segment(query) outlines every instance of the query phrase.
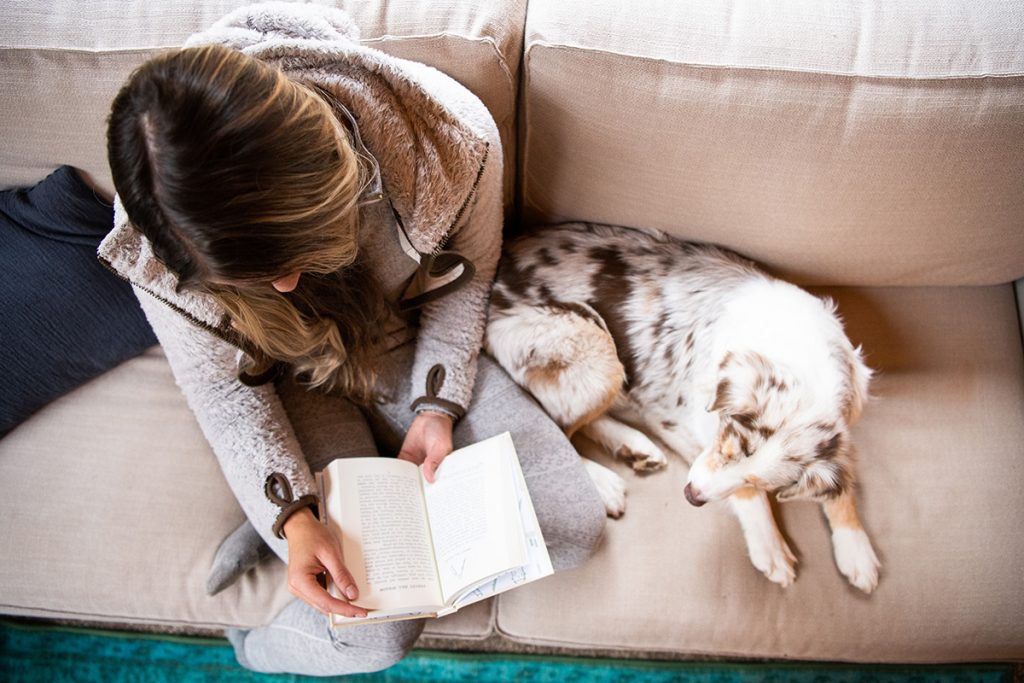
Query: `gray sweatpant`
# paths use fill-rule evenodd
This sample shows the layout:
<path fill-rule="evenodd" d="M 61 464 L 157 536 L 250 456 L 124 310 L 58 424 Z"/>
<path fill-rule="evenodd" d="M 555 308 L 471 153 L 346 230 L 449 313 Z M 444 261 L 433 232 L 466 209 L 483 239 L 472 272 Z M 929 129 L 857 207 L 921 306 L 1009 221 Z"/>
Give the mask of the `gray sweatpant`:
<path fill-rule="evenodd" d="M 530 396 L 520 389 L 494 361 L 481 354 L 473 397 L 466 416 L 455 426 L 453 437 L 455 449 L 510 430 L 555 570 L 577 566 L 591 555 L 601 536 L 605 521 L 604 506 L 570 442 Z M 325 616 L 302 601 L 294 600 L 268 625 L 249 631 L 231 631 L 229 635 L 241 664 L 255 671 L 317 675 L 338 675 L 382 670 L 399 661 L 414 644 L 424 625 L 423 619 L 331 629 Z M 335 458 L 378 454 L 378 447 L 390 456 L 397 453 L 414 416 L 408 407 L 411 390 L 409 378 L 414 346 L 410 342 L 389 353 L 379 386 L 384 395 L 392 397 L 365 414 L 346 400 L 309 391 L 286 379 L 277 387 L 312 470 L 317 471 Z M 258 530 L 279 558 L 287 562 L 287 544 L 264 530 Z"/>

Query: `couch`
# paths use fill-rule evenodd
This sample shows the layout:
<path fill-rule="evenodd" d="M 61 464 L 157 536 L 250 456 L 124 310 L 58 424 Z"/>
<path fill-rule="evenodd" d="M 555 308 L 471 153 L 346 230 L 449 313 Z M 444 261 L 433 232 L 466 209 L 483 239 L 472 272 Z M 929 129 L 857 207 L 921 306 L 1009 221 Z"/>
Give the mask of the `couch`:
<path fill-rule="evenodd" d="M 597 0 L 342 0 L 370 46 L 440 68 L 473 90 L 493 112 L 505 144 L 509 235 L 526 225 L 573 220 L 662 229 L 681 238 L 721 243 L 759 261 L 773 272 L 836 299 L 850 336 L 876 371 L 872 399 L 856 429 L 862 519 L 884 564 L 879 587 L 869 597 L 848 586 L 833 564 L 828 527 L 813 503 L 778 506 L 780 524 L 799 558 L 797 582 L 784 590 L 751 567 L 737 524 L 724 505 L 693 508 L 682 495 L 687 469 L 677 458 L 662 472 L 639 477 L 584 442 L 579 446 L 624 474 L 629 484 L 626 515 L 610 523 L 592 561 L 427 625 L 421 646 L 486 651 L 532 651 L 666 658 L 755 658 L 913 663 L 1024 660 L 1024 349 L 1021 326 L 1024 267 L 1024 5 L 1012 0 L 889 3 L 875 0 L 681 2 Z M 0 441 L 0 614 L 169 632 L 207 634 L 266 622 L 290 600 L 282 563 L 266 561 L 214 598 L 203 590 L 212 553 L 243 518 L 157 346 L 47 405 Z M 0 9 L 0 187 L 31 185 L 61 164 L 72 164 L 109 191 L 103 133 L 108 104 L 132 68 L 243 3 L 237 0 L 143 3 L 15 0 Z"/>

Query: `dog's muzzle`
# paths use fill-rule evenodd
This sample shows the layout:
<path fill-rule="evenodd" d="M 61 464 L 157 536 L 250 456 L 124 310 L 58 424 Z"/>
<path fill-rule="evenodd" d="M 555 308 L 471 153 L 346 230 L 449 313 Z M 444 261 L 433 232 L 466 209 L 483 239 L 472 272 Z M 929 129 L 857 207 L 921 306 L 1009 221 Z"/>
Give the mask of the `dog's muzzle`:
<path fill-rule="evenodd" d="M 684 489 L 684 494 L 688 502 L 692 505 L 698 507 L 704 505 L 707 501 L 699 497 L 694 491 L 691 483 L 687 483 Z"/>

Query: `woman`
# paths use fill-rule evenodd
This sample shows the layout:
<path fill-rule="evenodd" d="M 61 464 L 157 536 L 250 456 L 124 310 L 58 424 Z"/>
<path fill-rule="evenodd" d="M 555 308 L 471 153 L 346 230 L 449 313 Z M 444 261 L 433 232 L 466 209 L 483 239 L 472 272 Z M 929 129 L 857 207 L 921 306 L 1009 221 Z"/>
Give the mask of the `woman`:
<path fill-rule="evenodd" d="M 495 124 L 481 103 L 465 89 L 433 69 L 359 46 L 351 21 L 338 10 L 321 6 L 272 4 L 239 9 L 182 49 L 159 57 L 137 69 L 113 103 L 108 133 L 109 159 L 118 196 L 114 229 L 100 247 L 100 258 L 133 284 L 181 387 L 253 529 L 286 563 L 294 601 L 265 628 L 227 632 L 242 665 L 258 671 L 329 675 L 378 670 L 402 658 L 422 630 L 422 620 L 331 629 L 321 612 L 365 615 L 336 543 L 314 516 L 317 500 L 312 473 L 335 457 L 376 454 L 376 442 L 423 467 L 428 480 L 449 451 L 507 429 L 512 432 L 555 569 L 576 565 L 590 554 L 603 529 L 604 509 L 569 442 L 488 358 L 478 358 L 489 291 L 500 251 L 502 154 Z M 222 545 L 213 571 L 222 579 L 249 549 L 244 528 Z M 349 599 L 331 597 L 316 580 L 325 570 Z"/>

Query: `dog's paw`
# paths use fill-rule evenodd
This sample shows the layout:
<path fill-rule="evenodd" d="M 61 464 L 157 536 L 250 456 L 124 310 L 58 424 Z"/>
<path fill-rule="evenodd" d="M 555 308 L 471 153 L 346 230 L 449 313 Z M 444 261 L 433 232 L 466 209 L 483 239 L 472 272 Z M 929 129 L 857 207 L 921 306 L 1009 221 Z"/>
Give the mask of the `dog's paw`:
<path fill-rule="evenodd" d="M 867 535 L 862 529 L 856 529 L 840 527 L 833 532 L 832 539 L 835 560 L 840 571 L 853 586 L 867 593 L 871 593 L 877 585 L 880 566 L 879 562 Z"/>
<path fill-rule="evenodd" d="M 787 587 L 795 581 L 796 575 L 795 568 L 796 558 L 784 540 L 780 535 L 777 539 L 758 542 L 748 542 L 748 551 L 751 563 L 771 581 L 783 587 Z"/>
<path fill-rule="evenodd" d="M 629 464 L 632 469 L 637 472 L 647 472 L 664 468 L 667 464 L 667 457 L 661 449 L 645 436 L 637 432 L 632 438 L 615 448 L 614 456 Z"/>
<path fill-rule="evenodd" d="M 607 516 L 617 519 L 623 515 L 625 508 L 626 486 L 625 481 L 615 472 L 591 460 L 583 458 L 583 462 L 588 475 L 593 482 L 604 504 Z"/>

